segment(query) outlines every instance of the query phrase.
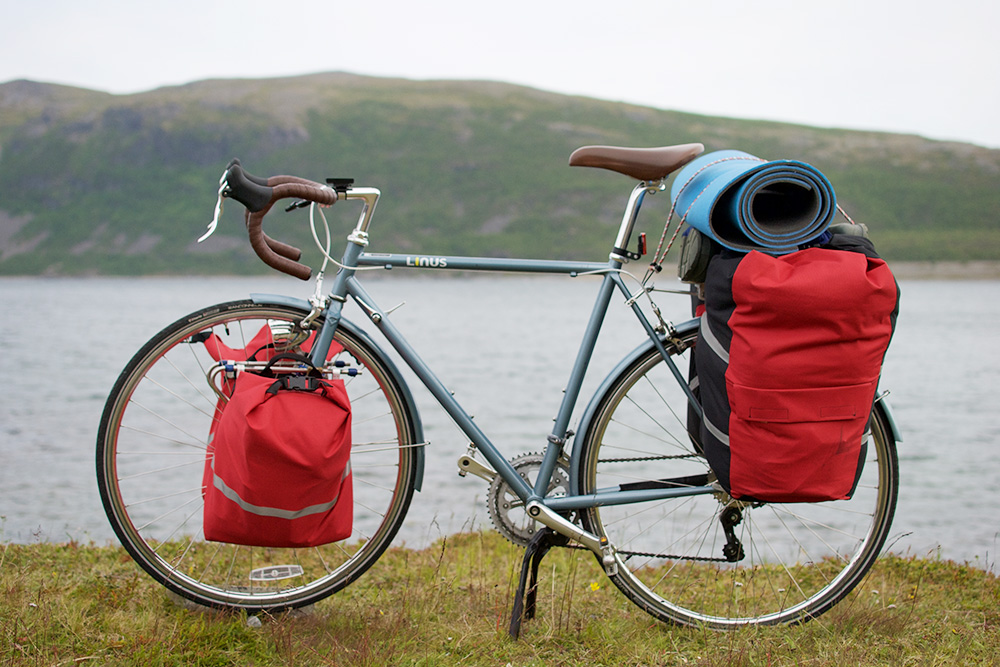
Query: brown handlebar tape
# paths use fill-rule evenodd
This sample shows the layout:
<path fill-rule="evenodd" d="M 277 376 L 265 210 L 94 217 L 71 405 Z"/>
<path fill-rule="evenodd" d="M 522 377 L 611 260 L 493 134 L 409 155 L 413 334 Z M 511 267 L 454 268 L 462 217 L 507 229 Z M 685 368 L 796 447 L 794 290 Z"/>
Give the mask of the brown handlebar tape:
<path fill-rule="evenodd" d="M 254 213 L 248 212 L 245 220 L 252 248 L 261 260 L 270 267 L 303 280 L 308 280 L 311 275 L 311 269 L 297 261 L 301 256 L 301 251 L 293 246 L 275 240 L 267 236 L 262 229 L 263 219 L 277 200 L 289 198 L 296 198 L 324 205 L 333 205 L 337 200 L 337 192 L 320 184 L 295 177 L 284 177 L 280 176 L 269 179 L 269 183 L 281 179 L 288 179 L 273 186 L 271 199 L 265 207 Z"/>

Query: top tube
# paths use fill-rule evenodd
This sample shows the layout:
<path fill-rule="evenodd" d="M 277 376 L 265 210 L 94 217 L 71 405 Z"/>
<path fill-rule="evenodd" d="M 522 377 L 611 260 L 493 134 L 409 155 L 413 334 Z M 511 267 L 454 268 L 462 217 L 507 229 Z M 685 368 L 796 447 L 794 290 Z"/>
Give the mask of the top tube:
<path fill-rule="evenodd" d="M 582 274 L 617 270 L 628 260 L 626 248 L 629 243 L 638 214 L 646 195 L 661 191 L 663 187 L 660 182 L 652 183 L 641 182 L 632 189 L 620 226 L 613 249 L 607 263 L 572 261 L 475 257 L 454 257 L 435 255 L 408 255 L 392 253 L 358 253 L 356 261 L 357 266 L 392 268 L 396 267 L 462 270 L 567 274 L 573 276 Z M 347 200 L 363 200 L 364 206 L 354 230 L 348 240 L 362 248 L 368 246 L 368 235 L 375 208 L 381 193 L 378 189 L 348 187 L 342 193 Z M 346 268 L 351 268 L 351 263 L 345 261 Z"/>
<path fill-rule="evenodd" d="M 359 266 L 382 267 L 389 269 L 396 267 L 447 270 L 488 271 L 567 274 L 573 277 L 583 274 L 607 272 L 615 267 L 608 263 L 553 260 L 547 260 L 419 255 L 409 255 L 389 253 L 362 253 L 356 262 Z"/>

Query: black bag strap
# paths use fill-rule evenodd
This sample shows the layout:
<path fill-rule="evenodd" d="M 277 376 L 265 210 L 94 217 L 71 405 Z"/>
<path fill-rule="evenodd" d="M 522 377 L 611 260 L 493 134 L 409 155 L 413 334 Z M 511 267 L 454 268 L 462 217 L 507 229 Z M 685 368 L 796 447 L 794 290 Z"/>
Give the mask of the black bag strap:
<path fill-rule="evenodd" d="M 277 377 L 273 367 L 276 362 L 287 360 L 296 361 L 308 367 L 307 375 L 316 378 L 322 378 L 322 372 L 313 363 L 309 357 L 296 353 L 280 353 L 271 358 L 265 366 L 258 374 L 264 377 Z"/>
<path fill-rule="evenodd" d="M 251 354 L 247 355 L 247 361 L 257 361 L 257 355 L 263 352 L 276 349 L 275 343 L 268 343 L 258 349 Z"/>
<path fill-rule="evenodd" d="M 331 385 L 322 378 L 322 372 L 312 363 L 311 359 L 303 355 L 295 353 L 283 353 L 274 356 L 258 374 L 264 377 L 277 378 L 266 391 L 267 394 L 274 395 L 283 390 L 293 391 L 314 392 L 319 391 L 325 394 L 326 388 Z M 296 361 L 308 367 L 306 374 L 288 374 L 277 377 L 273 367 L 276 362 L 287 360 Z"/>

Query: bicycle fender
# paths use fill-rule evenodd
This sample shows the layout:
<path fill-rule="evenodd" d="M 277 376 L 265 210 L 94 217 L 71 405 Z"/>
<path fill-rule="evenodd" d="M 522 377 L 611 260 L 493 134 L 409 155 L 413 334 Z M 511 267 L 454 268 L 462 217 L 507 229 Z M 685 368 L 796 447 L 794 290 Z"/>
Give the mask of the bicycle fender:
<path fill-rule="evenodd" d="M 619 376 L 627 371 L 629 367 L 655 347 L 653 340 L 647 339 L 624 357 L 601 383 L 592 396 L 579 422 L 577 432 L 578 436 L 574 436 L 574 445 L 570 458 L 570 494 L 579 494 L 579 452 L 580 448 L 576 446 L 577 438 L 581 441 L 585 439 L 591 427 L 594 415 L 601 400 L 617 380 Z M 675 326 L 677 333 L 682 335 L 698 329 L 699 319 L 692 319 Z M 661 342 L 666 343 L 666 339 L 661 337 Z"/>
<path fill-rule="evenodd" d="M 381 359 L 386 366 L 388 372 L 393 378 L 401 389 L 403 402 L 414 426 L 415 431 L 414 436 L 415 442 L 420 443 L 424 442 L 422 422 L 414 399 L 409 387 L 390 357 L 374 341 L 368 334 L 359 327 L 348 320 L 341 318 L 338 326 L 344 328 L 380 354 Z M 255 303 L 261 305 L 273 305 L 297 308 L 309 312 L 312 308 L 310 303 L 304 299 L 284 295 L 253 293 L 249 298 Z M 414 489 L 421 492 L 424 473 L 425 450 L 423 445 L 416 446 L 416 473 Z"/>
<path fill-rule="evenodd" d="M 880 411 L 885 420 L 888 424 L 891 430 L 891 435 L 898 446 L 903 440 L 891 409 L 890 405 L 886 399 L 887 392 L 883 392 L 880 396 L 876 396 L 874 409 Z"/>

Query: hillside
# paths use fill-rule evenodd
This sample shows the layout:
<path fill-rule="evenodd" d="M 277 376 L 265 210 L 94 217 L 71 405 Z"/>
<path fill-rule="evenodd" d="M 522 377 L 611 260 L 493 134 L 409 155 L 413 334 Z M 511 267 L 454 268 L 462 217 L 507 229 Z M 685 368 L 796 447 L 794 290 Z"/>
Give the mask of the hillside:
<path fill-rule="evenodd" d="M 206 244 L 195 244 L 212 214 L 220 172 L 235 155 L 255 174 L 293 173 L 316 180 L 346 176 L 384 191 L 373 232 L 372 251 L 604 258 L 632 183 L 622 175 L 565 166 L 572 149 L 587 144 L 649 146 L 701 141 L 710 149 L 737 148 L 767 158 L 795 158 L 814 164 L 830 178 L 845 209 L 857 220 L 868 223 L 881 251 L 889 258 L 911 260 L 1000 260 L 1000 150 L 891 134 L 837 130 L 707 117 L 549 93 L 512 85 L 478 82 L 418 82 L 331 73 L 269 80 L 211 80 L 124 96 L 27 81 L 0 83 L 0 274 L 248 273 L 268 270 L 254 260 L 246 244 L 238 204 L 228 201 L 220 231 Z M 307 247 L 311 242 L 304 214 L 276 214 L 267 222 L 270 235 Z M 663 196 L 649 200 L 642 227 L 657 237 L 670 202 Z M 338 235 L 352 224 L 357 213 L 340 204 L 329 213 Z"/>

